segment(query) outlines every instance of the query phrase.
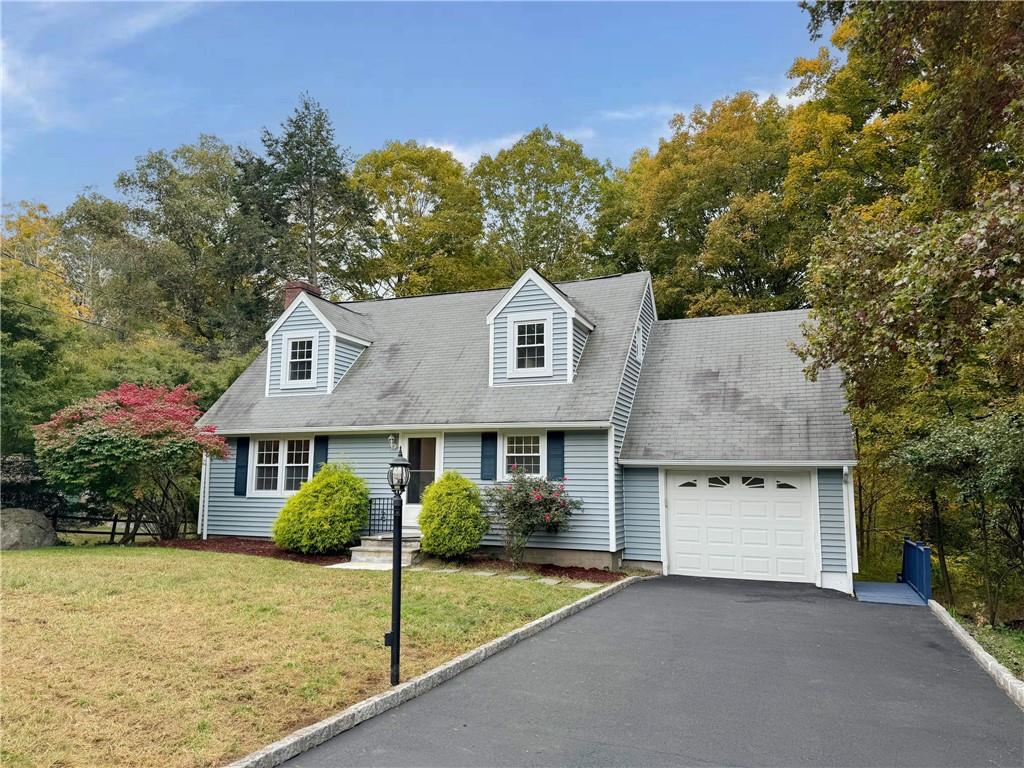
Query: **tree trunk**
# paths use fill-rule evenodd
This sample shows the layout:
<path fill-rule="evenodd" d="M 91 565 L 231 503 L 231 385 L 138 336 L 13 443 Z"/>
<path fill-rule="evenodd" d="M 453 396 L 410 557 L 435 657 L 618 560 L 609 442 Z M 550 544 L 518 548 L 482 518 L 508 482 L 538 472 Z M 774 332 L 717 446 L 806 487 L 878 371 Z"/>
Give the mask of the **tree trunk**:
<path fill-rule="evenodd" d="M 981 496 L 979 503 L 982 543 L 983 564 L 986 598 L 986 607 L 990 626 L 994 627 L 996 623 L 995 611 L 997 606 L 993 595 L 988 524 L 988 515 L 985 500 Z"/>
<path fill-rule="evenodd" d="M 938 554 L 943 584 L 945 588 L 947 600 L 949 607 L 955 609 L 955 601 L 952 583 L 950 578 L 947 564 L 943 529 L 940 508 L 935 488 L 933 486 L 929 492 L 929 497 L 935 529 L 936 550 Z"/>

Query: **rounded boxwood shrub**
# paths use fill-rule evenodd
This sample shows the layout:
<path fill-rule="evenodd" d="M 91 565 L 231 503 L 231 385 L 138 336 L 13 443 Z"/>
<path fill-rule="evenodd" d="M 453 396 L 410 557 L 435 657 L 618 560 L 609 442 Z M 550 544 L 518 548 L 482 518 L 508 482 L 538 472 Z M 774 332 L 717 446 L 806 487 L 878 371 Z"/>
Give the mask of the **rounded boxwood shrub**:
<path fill-rule="evenodd" d="M 332 553 L 343 549 L 357 540 L 361 530 L 367 528 L 369 513 L 369 492 L 366 482 L 346 466 L 326 464 L 287 501 L 273 525 L 272 536 L 277 545 L 286 550 L 303 553 Z"/>
<path fill-rule="evenodd" d="M 489 523 L 483 512 L 480 492 L 474 483 L 453 470 L 449 470 L 427 488 L 423 495 L 422 506 L 418 521 L 422 536 L 420 546 L 424 552 L 448 559 L 458 558 L 477 548 L 489 527 Z"/>

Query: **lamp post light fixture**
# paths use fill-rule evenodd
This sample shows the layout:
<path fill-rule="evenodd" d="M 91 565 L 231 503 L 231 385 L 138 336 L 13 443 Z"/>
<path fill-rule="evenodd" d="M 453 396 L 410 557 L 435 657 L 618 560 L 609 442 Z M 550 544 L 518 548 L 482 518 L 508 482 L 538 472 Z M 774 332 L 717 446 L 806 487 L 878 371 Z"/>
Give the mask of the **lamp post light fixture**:
<path fill-rule="evenodd" d="M 402 495 L 409 482 L 411 474 L 411 465 L 399 449 L 397 456 L 390 462 L 387 476 L 388 482 L 393 492 L 393 552 L 392 575 L 392 606 L 391 631 L 385 635 L 385 645 L 391 649 L 390 672 L 390 681 L 392 685 L 397 685 L 399 681 L 400 650 L 402 541 Z"/>

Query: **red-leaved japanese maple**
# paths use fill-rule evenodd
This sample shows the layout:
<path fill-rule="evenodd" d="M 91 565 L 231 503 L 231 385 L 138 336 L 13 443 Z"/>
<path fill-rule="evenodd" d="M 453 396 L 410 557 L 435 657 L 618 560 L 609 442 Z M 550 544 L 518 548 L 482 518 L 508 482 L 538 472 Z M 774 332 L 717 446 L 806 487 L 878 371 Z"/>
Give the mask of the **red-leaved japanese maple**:
<path fill-rule="evenodd" d="M 140 528 L 165 539 L 177 536 L 195 508 L 198 486 L 197 474 L 202 453 L 224 456 L 228 446 L 212 427 L 195 425 L 202 411 L 196 406 L 197 395 L 185 385 L 172 388 L 124 384 L 62 409 L 47 422 L 35 427 L 36 449 L 39 466 L 49 482 L 69 495 L 88 495 L 105 500 L 132 522 L 122 541 L 131 541 Z"/>

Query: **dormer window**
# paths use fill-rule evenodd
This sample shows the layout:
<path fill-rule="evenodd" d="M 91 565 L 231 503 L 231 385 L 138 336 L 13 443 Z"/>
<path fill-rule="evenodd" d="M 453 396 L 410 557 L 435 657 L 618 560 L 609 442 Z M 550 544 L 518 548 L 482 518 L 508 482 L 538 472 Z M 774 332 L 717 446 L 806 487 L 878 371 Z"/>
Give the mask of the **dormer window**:
<path fill-rule="evenodd" d="M 289 361 L 289 381 L 308 381 L 312 379 L 313 339 L 295 339 L 290 342 Z"/>
<path fill-rule="evenodd" d="M 314 387 L 316 383 L 318 340 L 318 333 L 302 332 L 284 334 L 282 341 L 284 356 L 282 369 L 281 388 L 293 388 Z"/>
<path fill-rule="evenodd" d="M 508 344 L 509 360 L 508 369 L 510 377 L 539 377 L 552 375 L 552 313 L 546 313 L 513 315 L 509 319 L 509 340 Z"/>

